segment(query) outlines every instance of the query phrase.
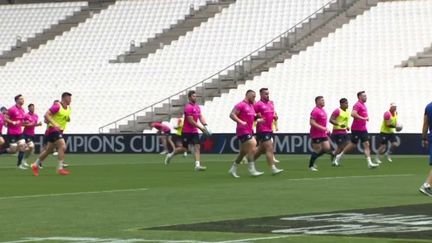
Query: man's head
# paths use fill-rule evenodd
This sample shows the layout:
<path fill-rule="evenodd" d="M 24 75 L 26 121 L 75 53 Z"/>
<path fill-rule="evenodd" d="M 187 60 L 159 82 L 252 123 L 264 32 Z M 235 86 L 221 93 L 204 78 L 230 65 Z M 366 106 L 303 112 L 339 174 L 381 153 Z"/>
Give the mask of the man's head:
<path fill-rule="evenodd" d="M 1 106 L 0 111 L 2 114 L 6 114 L 7 112 L 7 108 L 6 107 L 2 107 Z"/>
<path fill-rule="evenodd" d="M 315 97 L 315 103 L 317 107 L 324 107 L 325 105 L 324 97 L 322 96 L 319 96 Z"/>
<path fill-rule="evenodd" d="M 189 102 L 194 103 L 195 105 L 197 98 L 197 96 L 195 91 L 194 90 L 190 90 L 188 93 L 188 98 Z"/>
<path fill-rule="evenodd" d="M 346 110 L 348 107 L 348 100 L 346 98 L 342 98 L 339 100 L 340 106 L 340 108 L 344 110 Z"/>
<path fill-rule="evenodd" d="M 34 113 L 35 109 L 35 108 L 34 104 L 29 104 L 28 106 L 28 110 L 30 113 Z"/>
<path fill-rule="evenodd" d="M 365 92 L 366 91 L 360 91 L 357 93 L 357 97 L 360 101 L 365 102 L 367 101 L 367 96 Z"/>
<path fill-rule="evenodd" d="M 268 88 L 262 88 L 259 90 L 260 94 L 260 99 L 264 101 L 269 101 L 270 97 L 269 99 L 269 92 Z"/>
<path fill-rule="evenodd" d="M 390 104 L 390 108 L 389 111 L 393 113 L 397 110 L 397 106 L 395 102 L 393 102 Z"/>
<path fill-rule="evenodd" d="M 66 105 L 70 105 L 72 98 L 72 94 L 68 92 L 64 92 L 61 97 L 61 102 Z"/>
<path fill-rule="evenodd" d="M 24 98 L 20 93 L 18 96 L 17 94 L 14 98 L 16 105 L 22 106 L 24 103 Z"/>
<path fill-rule="evenodd" d="M 256 94 L 255 91 L 251 90 L 247 90 L 246 94 L 245 95 L 245 99 L 250 103 L 254 103 L 255 101 Z"/>

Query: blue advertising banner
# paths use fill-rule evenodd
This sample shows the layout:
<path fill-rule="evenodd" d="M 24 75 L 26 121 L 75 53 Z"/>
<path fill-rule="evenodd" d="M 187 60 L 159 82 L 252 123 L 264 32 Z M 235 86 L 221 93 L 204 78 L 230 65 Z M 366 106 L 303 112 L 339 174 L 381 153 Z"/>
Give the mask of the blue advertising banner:
<path fill-rule="evenodd" d="M 161 152 L 163 148 L 159 140 L 159 135 L 153 134 L 129 134 L 125 135 L 111 134 L 66 134 L 65 137 L 67 144 L 67 153 L 157 153 Z M 299 134 L 275 134 L 274 138 L 275 152 L 281 154 L 309 154 L 311 151 L 311 142 L 308 134 L 297 133 Z M 202 153 L 238 153 L 239 142 L 234 134 L 214 134 L 210 137 L 201 136 L 201 149 Z M 397 134 L 397 140 L 400 145 L 394 154 L 426 154 L 427 151 L 421 145 L 421 134 Z M 380 146 L 380 140 L 378 134 L 371 134 L 371 145 L 373 152 Z M 36 151 L 40 150 L 44 143 L 44 139 L 42 135 L 37 135 L 35 141 Z M 361 146 L 358 146 L 360 152 L 362 152 Z M 353 151 L 355 154 L 359 151 Z"/>

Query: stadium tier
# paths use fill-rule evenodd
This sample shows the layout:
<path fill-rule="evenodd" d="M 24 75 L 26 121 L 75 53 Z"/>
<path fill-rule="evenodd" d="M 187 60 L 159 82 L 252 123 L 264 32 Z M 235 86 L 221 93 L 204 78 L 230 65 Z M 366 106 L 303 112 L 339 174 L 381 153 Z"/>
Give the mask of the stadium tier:
<path fill-rule="evenodd" d="M 26 103 L 34 103 L 39 113 L 44 112 L 54 99 L 58 99 L 62 91 L 70 91 L 73 95 L 73 120 L 68 128 L 68 133 L 97 133 L 100 126 L 157 102 L 206 78 L 240 59 L 316 12 L 329 0 L 237 0 L 210 19 L 170 44 L 162 47 L 137 63 L 109 63 L 130 49 L 131 42 L 142 43 L 176 24 L 190 14 L 191 10 L 210 3 L 204 0 L 172 0 L 168 1 L 152 0 L 121 0 L 62 35 L 0 68 L 0 105 L 11 106 L 15 94 L 22 93 L 26 99 Z M 215 132 L 234 132 L 234 123 L 229 120 L 228 115 L 234 104 L 241 100 L 246 90 L 268 87 L 281 119 L 279 123 L 280 132 L 307 132 L 309 128 L 308 119 L 315 95 L 324 95 L 326 99 L 326 108 L 329 113 L 338 106 L 338 98 L 347 97 L 352 105 L 357 91 L 366 90 L 369 96 L 368 104 L 371 115 L 369 127 L 372 132 L 378 132 L 382 115 L 392 100 L 399 104 L 400 116 L 405 132 L 418 132 L 421 125 L 421 111 L 429 99 L 431 68 L 400 69 L 394 66 L 431 44 L 432 32 L 429 27 L 432 22 L 432 2 L 425 0 L 383 2 L 342 27 L 328 37 L 257 77 L 211 101 L 207 101 L 202 109 Z M 9 44 L 1 44 L 1 50 L 7 50 L 8 46 L 15 45 L 15 36 L 29 37 L 73 12 L 86 2 L 22 5 L 0 5 L 0 12 L 10 8 L 27 9 L 31 6 L 49 16 L 33 25 L 28 24 L 29 20 L 10 10 L 14 24 L 1 25 L 1 35 L 8 33 Z"/>
<path fill-rule="evenodd" d="M 42 32 L 45 29 L 70 15 L 74 12 L 79 10 L 83 6 L 87 5 L 86 0 L 81 2 L 50 3 L 34 4 L 28 4 L 6 5 L 0 6 L 0 20 L 1 24 L 0 39 L 0 54 L 16 45 L 17 37 L 24 41 L 38 33 Z"/>

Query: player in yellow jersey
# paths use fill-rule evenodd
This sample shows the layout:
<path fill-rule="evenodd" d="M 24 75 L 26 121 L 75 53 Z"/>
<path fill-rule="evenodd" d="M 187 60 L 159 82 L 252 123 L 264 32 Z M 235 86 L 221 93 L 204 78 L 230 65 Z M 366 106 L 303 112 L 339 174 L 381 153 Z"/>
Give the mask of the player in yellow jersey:
<path fill-rule="evenodd" d="M 339 108 L 335 109 L 332 114 L 329 121 L 333 126 L 333 130 L 331 135 L 331 139 L 336 143 L 337 147 L 335 151 L 334 150 L 334 155 L 341 153 L 346 145 L 348 140 L 349 122 L 349 118 L 351 115 L 348 109 L 348 101 L 345 97 L 339 100 L 340 105 Z M 332 166 L 339 166 L 339 163 L 333 162 Z"/>
<path fill-rule="evenodd" d="M 384 113 L 383 121 L 381 126 L 380 135 L 380 145 L 377 151 L 375 160 L 377 163 L 381 163 L 380 156 L 385 153 L 388 161 L 393 162 L 390 155 L 399 145 L 396 138 L 395 133 L 396 128 L 398 123 L 397 122 L 398 118 L 397 107 L 395 103 L 391 103 L 389 110 Z M 391 145 L 388 149 L 388 144 L 390 142 Z"/>
<path fill-rule="evenodd" d="M 63 165 L 65 157 L 66 145 L 65 141 L 63 137 L 63 132 L 65 131 L 67 124 L 70 120 L 71 110 L 70 105 L 72 98 L 72 93 L 64 92 L 61 97 L 61 101 L 54 104 L 51 107 L 45 114 L 45 119 L 48 125 L 47 130 L 45 134 L 47 141 L 47 145 L 46 149 L 42 152 L 36 162 L 32 164 L 32 169 L 35 176 L 39 176 L 39 166 L 48 155 L 52 152 L 54 148 L 57 148 L 58 154 L 58 165 L 57 170 L 58 174 L 63 175 L 68 175 L 70 172 L 64 168 L 64 165 Z"/>

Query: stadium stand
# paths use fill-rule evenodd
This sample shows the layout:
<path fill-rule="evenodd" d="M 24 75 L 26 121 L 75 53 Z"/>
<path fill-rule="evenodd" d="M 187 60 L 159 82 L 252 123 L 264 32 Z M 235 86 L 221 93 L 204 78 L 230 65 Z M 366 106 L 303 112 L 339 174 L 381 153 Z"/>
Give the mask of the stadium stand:
<path fill-rule="evenodd" d="M 143 59 L 138 63 L 109 63 L 120 54 L 129 50 L 131 41 L 142 43 L 171 27 L 190 13 L 191 4 L 197 9 L 210 3 L 204 0 L 180 0 L 158 1 L 120 0 L 68 31 L 0 68 L 0 81 L 3 91 L 0 95 L 0 105 L 12 105 L 14 95 L 21 93 L 25 96 L 27 103 L 34 103 L 41 113 L 65 90 L 74 94 L 73 109 L 73 121 L 68 129 L 69 133 L 97 133 L 100 126 L 149 105 L 158 104 L 163 112 L 163 99 L 195 84 L 234 63 L 297 24 L 317 16 L 328 0 L 238 0 L 204 23 Z M 336 108 L 338 99 L 345 95 L 353 105 L 356 91 L 366 90 L 371 98 L 368 103 L 371 114 L 370 131 L 378 131 L 381 116 L 391 101 L 398 103 L 405 132 L 418 132 L 421 110 L 429 100 L 428 91 L 430 87 L 431 68 L 402 69 L 395 67 L 414 53 L 430 45 L 432 36 L 430 28 L 432 12 L 432 2 L 425 0 L 405 1 L 383 2 L 339 28 L 333 33 L 319 42 L 306 45 L 284 62 L 262 70 L 259 74 L 225 89 L 221 97 L 206 101 L 203 111 L 212 125 L 214 132 L 234 132 L 234 125 L 227 116 L 234 103 L 242 99 L 245 90 L 250 88 L 257 89 L 264 86 L 269 88 L 281 119 L 279 126 L 282 132 L 308 132 L 308 114 L 313 106 L 313 98 L 317 95 L 324 95 L 327 99 L 327 108 L 329 112 Z M 122 120 L 115 125 L 128 123 L 145 118 L 147 110 Z M 28 38 L 38 32 L 42 27 L 36 27 L 26 34 Z M 0 12 L 4 9 L 22 5 L 0 5 Z M 125 131 L 133 132 L 142 131 L 144 126 L 132 131 L 127 125 Z M 230 71 L 226 70 L 219 75 L 228 75 Z M 414 87 L 424 87 L 420 91 Z M 26 21 L 19 17 L 18 22 Z M 55 23 L 60 17 L 47 25 Z"/>

